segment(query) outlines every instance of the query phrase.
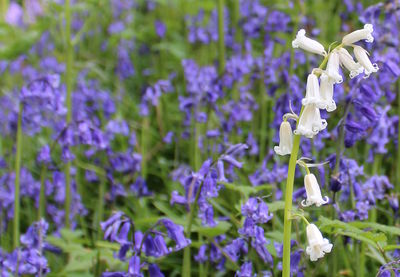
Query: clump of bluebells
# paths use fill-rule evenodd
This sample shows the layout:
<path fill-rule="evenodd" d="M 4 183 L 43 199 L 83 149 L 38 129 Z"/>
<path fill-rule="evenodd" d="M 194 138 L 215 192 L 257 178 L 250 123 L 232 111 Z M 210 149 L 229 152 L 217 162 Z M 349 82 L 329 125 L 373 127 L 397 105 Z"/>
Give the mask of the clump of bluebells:
<path fill-rule="evenodd" d="M 20 240 L 22 246 L 13 250 L 11 253 L 5 253 L 0 248 L 0 270 L 1 276 L 7 277 L 10 276 L 26 275 L 35 276 L 46 276 L 50 271 L 49 265 L 44 253 L 48 245 L 45 241 L 49 226 L 47 222 L 43 220 L 34 223 L 30 226 L 25 234 L 21 235 Z"/>
<path fill-rule="evenodd" d="M 151 257 L 160 258 L 180 250 L 190 245 L 191 241 L 185 237 L 183 227 L 176 224 L 170 219 L 162 219 L 158 221 L 150 228 L 144 232 L 134 229 L 134 222 L 129 219 L 123 212 L 116 212 L 108 219 L 100 224 L 104 234 L 104 239 L 108 240 L 112 242 L 116 242 L 121 246 L 117 256 L 122 261 L 128 261 L 128 272 L 106 272 L 101 275 L 108 277 L 127 276 L 144 276 L 142 270 L 145 266 L 151 276 L 164 276 L 161 272 L 157 264 L 141 260 Z M 162 226 L 164 230 L 160 230 Z"/>

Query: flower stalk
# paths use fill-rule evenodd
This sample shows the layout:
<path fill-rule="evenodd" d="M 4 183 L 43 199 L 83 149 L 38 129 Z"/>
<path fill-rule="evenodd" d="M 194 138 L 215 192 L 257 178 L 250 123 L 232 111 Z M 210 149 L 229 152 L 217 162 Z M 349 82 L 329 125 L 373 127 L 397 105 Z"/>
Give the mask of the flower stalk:
<path fill-rule="evenodd" d="M 197 191 L 196 194 L 194 201 L 190 206 L 189 204 L 189 210 L 190 208 L 188 219 L 187 221 L 188 223 L 186 227 L 186 233 L 188 238 L 190 238 L 191 234 L 191 230 L 195 212 L 196 203 L 197 203 L 200 196 L 200 193 L 202 189 L 204 182 L 201 182 Z M 191 252 L 190 245 L 184 249 L 183 257 L 183 261 L 182 276 L 185 277 L 190 277 L 191 275 Z"/>
<path fill-rule="evenodd" d="M 224 71 L 225 67 L 225 47 L 224 26 L 224 0 L 218 0 L 218 55 L 219 71 L 220 75 Z"/>
<path fill-rule="evenodd" d="M 70 0 L 65 0 L 65 9 L 66 47 L 66 72 L 65 79 L 67 91 L 66 100 L 67 111 L 66 120 L 68 126 L 72 119 L 72 71 L 73 59 L 71 35 L 71 19 Z M 70 177 L 71 169 L 71 163 L 72 162 L 68 161 L 65 168 L 65 204 L 65 227 L 70 229 L 70 217 L 71 195 L 71 175 Z"/>
<path fill-rule="evenodd" d="M 20 174 L 21 166 L 22 144 L 22 120 L 23 104 L 21 103 L 19 104 L 18 119 L 17 125 L 16 144 L 16 148 L 15 171 L 15 183 L 14 206 L 14 210 L 13 231 L 13 247 L 16 248 L 19 246 L 20 219 Z"/>
<path fill-rule="evenodd" d="M 285 277 L 289 277 L 290 275 L 291 234 L 291 214 L 293 198 L 293 194 L 294 180 L 297 161 L 298 154 L 300 145 L 301 135 L 296 135 L 295 133 L 293 140 L 293 146 L 290 157 L 288 169 L 288 175 L 285 190 L 285 196 L 284 219 L 284 227 L 283 250 L 283 262 L 282 269 L 283 267 L 282 276 Z M 324 59 L 318 68 L 320 69 L 324 68 L 328 61 L 329 53 Z M 304 106 L 302 106 L 299 116 L 300 119 Z M 313 74 L 319 75 L 320 73 L 316 72 Z M 342 45 L 336 46 L 341 47 Z"/>
<path fill-rule="evenodd" d="M 284 219 L 284 230 L 283 253 L 283 268 L 282 277 L 290 277 L 290 261 L 291 227 L 292 223 L 291 222 L 291 216 L 293 191 L 294 179 L 298 153 L 300 144 L 301 136 L 299 135 L 294 135 L 293 146 L 289 162 L 287 182 L 286 181 L 285 196 Z"/>

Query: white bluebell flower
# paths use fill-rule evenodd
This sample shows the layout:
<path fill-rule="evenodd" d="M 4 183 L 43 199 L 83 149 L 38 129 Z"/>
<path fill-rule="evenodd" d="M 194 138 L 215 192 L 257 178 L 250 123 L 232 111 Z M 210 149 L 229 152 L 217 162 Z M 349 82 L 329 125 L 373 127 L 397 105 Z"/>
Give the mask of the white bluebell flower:
<path fill-rule="evenodd" d="M 327 54 L 324 48 L 324 46 L 317 41 L 309 38 L 305 36 L 306 32 L 304 29 L 300 29 L 302 30 L 299 30 L 296 36 L 296 39 L 292 41 L 292 47 L 295 48 L 300 48 L 309 52 L 317 54 L 324 56 L 328 55 Z"/>
<path fill-rule="evenodd" d="M 373 29 L 373 25 L 371 24 L 365 24 L 363 29 L 358 30 L 354 31 L 349 34 L 345 35 L 342 40 L 342 43 L 345 45 L 350 45 L 361 40 L 365 40 L 367 42 L 371 43 L 375 40 L 374 39 L 372 35 Z"/>
<path fill-rule="evenodd" d="M 332 249 L 333 245 L 333 244 L 330 243 L 328 239 L 324 238 L 323 238 L 322 234 L 318 228 L 315 224 L 308 224 L 306 228 L 308 243 L 309 244 L 306 249 L 306 253 L 310 256 L 310 260 L 312 261 L 316 261 L 321 258 L 324 257 L 325 253 L 330 253 Z"/>

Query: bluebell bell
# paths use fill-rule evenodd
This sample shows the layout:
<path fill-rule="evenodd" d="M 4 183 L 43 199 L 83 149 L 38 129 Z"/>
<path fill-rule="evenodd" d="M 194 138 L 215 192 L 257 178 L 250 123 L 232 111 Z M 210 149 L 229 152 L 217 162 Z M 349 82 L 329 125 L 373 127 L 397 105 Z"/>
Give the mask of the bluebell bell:
<path fill-rule="evenodd" d="M 334 192 L 339 192 L 341 190 L 342 184 L 342 183 L 338 177 L 332 176 L 331 175 L 330 182 L 330 190 Z"/>
<path fill-rule="evenodd" d="M 127 276 L 138 277 L 142 277 L 144 276 L 142 272 L 141 271 L 142 265 L 140 259 L 141 258 L 135 255 L 131 257 L 129 261 L 129 266 L 128 271 L 129 275 Z"/>
<path fill-rule="evenodd" d="M 371 208 L 367 201 L 358 201 L 356 204 L 357 213 L 357 217 L 361 220 L 365 220 L 368 219 L 368 212 Z"/>
<path fill-rule="evenodd" d="M 190 244 L 191 243 L 190 239 L 185 238 L 183 230 L 183 227 L 174 223 L 169 219 L 162 219 L 161 222 L 165 227 L 167 230 L 168 237 L 172 239 L 176 244 L 175 248 L 173 249 L 176 251 L 184 248 Z"/>
<path fill-rule="evenodd" d="M 240 257 L 240 253 L 246 254 L 248 253 L 248 249 L 247 244 L 245 240 L 241 238 L 236 238 L 238 239 L 234 239 L 231 243 L 227 244 L 224 248 L 225 253 L 230 256 L 231 259 L 236 262 L 239 258 Z"/>
<path fill-rule="evenodd" d="M 252 262 L 248 261 L 249 262 L 245 262 L 241 267 L 240 270 L 235 273 L 235 277 L 253 277 L 257 275 L 255 274 L 253 274 L 253 269 Z"/>
<path fill-rule="evenodd" d="M 165 24 L 161 21 L 160 20 L 156 20 L 154 23 L 156 33 L 160 38 L 164 38 L 164 37 L 166 33 L 166 28 Z"/>
<path fill-rule="evenodd" d="M 149 272 L 149 276 L 152 277 L 163 277 L 165 276 L 161 271 L 157 264 L 155 264 L 151 263 L 150 265 L 149 263 L 149 269 L 148 267 Z"/>
<path fill-rule="evenodd" d="M 170 252 L 163 237 L 161 235 L 157 234 L 156 234 L 154 238 L 150 235 L 146 236 L 144 241 L 145 251 L 146 256 L 161 257 L 166 255 Z"/>
<path fill-rule="evenodd" d="M 208 259 L 206 252 L 208 247 L 208 246 L 203 244 L 203 245 L 200 246 L 198 252 L 195 256 L 194 259 L 199 263 L 205 263 Z"/>

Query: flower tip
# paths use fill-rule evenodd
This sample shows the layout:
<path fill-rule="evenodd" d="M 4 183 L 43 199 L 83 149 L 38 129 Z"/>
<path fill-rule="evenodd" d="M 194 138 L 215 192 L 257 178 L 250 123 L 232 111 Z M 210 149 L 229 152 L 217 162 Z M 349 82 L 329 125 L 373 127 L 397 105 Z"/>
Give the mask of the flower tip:
<path fill-rule="evenodd" d="M 306 32 L 305 29 L 300 29 L 297 34 L 296 37 L 297 39 L 297 37 L 301 37 L 305 36 Z"/>
<path fill-rule="evenodd" d="M 306 201 L 308 200 L 304 199 L 303 199 L 301 202 L 302 207 L 307 207 L 311 205 Z"/>
<path fill-rule="evenodd" d="M 365 24 L 364 27 L 364 29 L 368 30 L 369 32 L 373 32 L 373 25 L 371 24 Z"/>

